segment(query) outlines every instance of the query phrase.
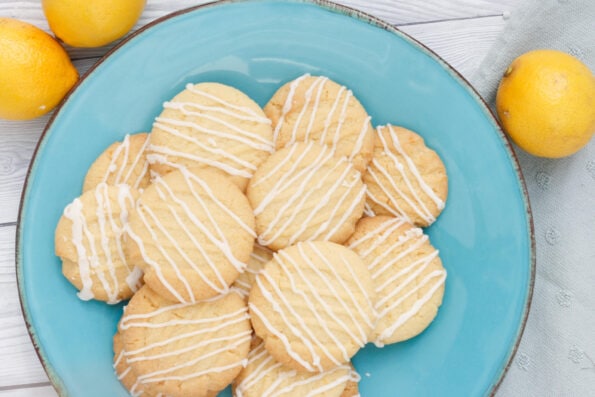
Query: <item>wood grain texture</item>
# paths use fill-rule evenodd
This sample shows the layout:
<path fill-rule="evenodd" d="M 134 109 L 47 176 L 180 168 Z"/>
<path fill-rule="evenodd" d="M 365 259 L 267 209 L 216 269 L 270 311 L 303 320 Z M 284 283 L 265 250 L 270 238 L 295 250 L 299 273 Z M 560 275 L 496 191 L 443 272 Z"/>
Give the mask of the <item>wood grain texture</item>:
<path fill-rule="evenodd" d="M 3 390 L 0 389 L 0 396 L 5 397 L 56 397 L 57 394 L 53 387 L 48 385 L 38 386 L 23 388 L 19 388 Z"/>
<path fill-rule="evenodd" d="M 0 228 L 0 358 L 0 390 L 4 387 L 25 384 L 47 382 L 47 377 L 34 350 L 22 316 L 18 294 L 15 271 L 14 250 L 16 226 Z"/>

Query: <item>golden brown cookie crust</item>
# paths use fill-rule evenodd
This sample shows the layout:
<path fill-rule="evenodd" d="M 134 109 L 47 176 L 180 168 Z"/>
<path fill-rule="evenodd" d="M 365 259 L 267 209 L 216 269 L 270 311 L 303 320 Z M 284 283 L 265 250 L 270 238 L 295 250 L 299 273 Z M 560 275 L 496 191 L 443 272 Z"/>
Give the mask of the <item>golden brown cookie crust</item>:
<path fill-rule="evenodd" d="M 248 187 L 247 195 L 254 210 L 259 244 L 277 250 L 294 244 L 300 241 L 321 240 L 342 243 L 352 234 L 356 223 L 363 213 L 365 198 L 365 188 L 359 174 L 345 157 L 335 157 L 328 146 L 321 146 L 313 142 L 306 143 L 298 142 L 275 153 L 258 169 Z"/>
<path fill-rule="evenodd" d="M 349 362 L 350 358 L 367 342 L 375 320 L 372 302 L 374 292 L 370 274 L 361 260 L 354 252 L 342 246 L 328 242 L 317 241 L 300 243 L 278 252 L 259 275 L 249 297 L 249 305 L 252 322 L 256 335 L 263 339 L 267 351 L 278 361 L 298 371 L 321 372 Z"/>
<path fill-rule="evenodd" d="M 190 84 L 170 101 L 165 103 L 163 112 L 156 118 L 152 131 L 148 157 L 152 171 L 162 176 L 178 167 L 197 168 L 212 167 L 224 172 L 243 190 L 256 169 L 274 150 L 271 123 L 262 110 L 253 100 L 237 89 L 218 83 Z"/>
<path fill-rule="evenodd" d="M 171 397 L 192 395 L 197 397 L 210 396 L 224 389 L 235 378 L 242 368 L 248 355 L 252 332 L 245 302 L 238 294 L 233 292 L 210 300 L 192 304 L 178 304 L 167 301 L 145 286 L 135 294 L 126 308 L 121 325 L 124 348 L 129 365 L 137 376 L 141 386 L 152 394 L 162 393 Z"/>
<path fill-rule="evenodd" d="M 446 273 L 437 251 L 431 244 L 427 235 L 403 219 L 385 216 L 377 216 L 362 219 L 358 224 L 355 232 L 346 245 L 358 253 L 370 271 L 374 284 L 376 295 L 375 307 L 378 313 L 373 340 L 376 345 L 381 346 L 406 340 L 419 334 L 433 321 L 442 302 Z"/>
<path fill-rule="evenodd" d="M 348 157 L 353 163 L 356 169 L 363 172 L 372 157 L 374 144 L 373 128 L 370 122 L 370 118 L 366 111 L 350 90 L 324 76 L 311 76 L 307 74 L 283 85 L 273 96 L 263 110 L 273 123 L 275 146 L 279 149 L 298 141 L 312 141 L 327 145 L 335 150 L 339 155 Z"/>
<path fill-rule="evenodd" d="M 83 192 L 94 189 L 99 183 L 107 183 L 108 185 L 127 184 L 136 190 L 141 190 L 150 184 L 149 169 L 149 165 L 146 158 L 145 151 L 149 141 L 149 134 L 145 133 L 138 133 L 131 135 L 126 135 L 122 142 L 116 142 L 112 144 L 96 159 L 87 172 L 83 186 Z"/>
<path fill-rule="evenodd" d="M 142 268 L 145 273 L 144 281 L 156 292 L 167 299 L 180 302 L 194 302 L 227 292 L 229 287 L 243 270 L 253 248 L 254 238 L 254 217 L 248 200 L 236 185 L 220 172 L 203 169 L 186 170 L 180 169 L 158 178 L 142 193 L 135 210 L 131 213 L 127 236 L 127 254 L 130 262 Z"/>
<path fill-rule="evenodd" d="M 411 131 L 401 127 L 388 125 L 377 127 L 376 142 L 373 159 L 364 175 L 364 181 L 367 186 L 367 215 L 388 215 L 404 217 L 416 226 L 425 227 L 434 222 L 444 207 L 448 191 L 448 182 L 445 167 L 437 153 L 426 146 L 422 137 Z"/>

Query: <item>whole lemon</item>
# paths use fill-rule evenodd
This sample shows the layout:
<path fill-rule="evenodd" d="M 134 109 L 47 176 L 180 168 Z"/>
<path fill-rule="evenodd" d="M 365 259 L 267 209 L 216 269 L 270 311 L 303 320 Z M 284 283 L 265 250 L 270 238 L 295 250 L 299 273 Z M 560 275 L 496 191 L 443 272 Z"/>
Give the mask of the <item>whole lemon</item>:
<path fill-rule="evenodd" d="M 130 31 L 140 16 L 146 4 L 146 0 L 42 0 L 42 6 L 50 27 L 56 36 L 69 45 L 76 47 L 98 47 L 109 43 L 123 36 Z"/>
<path fill-rule="evenodd" d="M 497 92 L 496 103 L 497 112 L 505 130 L 519 147 L 536 156 L 554 158 L 569 156 L 579 150 L 587 144 L 595 131 L 595 77 L 588 67 L 571 55 L 555 50 L 534 50 L 521 55 L 510 64 L 501 81 Z"/>
<path fill-rule="evenodd" d="M 65 50 L 55 39 L 40 29 L 30 24 L 12 18 L 0 18 L 0 118 L 12 120 L 26 120 L 40 116 L 48 112 L 58 104 L 78 79 L 78 72 L 72 64 Z"/>

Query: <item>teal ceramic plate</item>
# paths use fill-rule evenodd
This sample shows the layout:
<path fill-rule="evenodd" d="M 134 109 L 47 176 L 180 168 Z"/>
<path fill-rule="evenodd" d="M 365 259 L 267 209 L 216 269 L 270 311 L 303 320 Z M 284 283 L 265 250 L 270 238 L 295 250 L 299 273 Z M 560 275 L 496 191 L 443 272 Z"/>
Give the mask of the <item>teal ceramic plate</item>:
<path fill-rule="evenodd" d="M 103 149 L 129 132 L 150 130 L 153 118 L 160 112 L 161 104 L 190 82 L 215 81 L 238 87 L 263 106 L 281 84 L 306 72 L 325 75 L 350 87 L 373 117 L 373 124 L 397 123 L 421 133 L 444 160 L 449 176 L 449 197 L 445 211 L 428 231 L 434 245 L 439 248 L 448 276 L 443 305 L 435 321 L 420 337 L 379 350 L 370 344 L 353 359 L 362 377 L 360 388 L 362 396 L 481 396 L 492 392 L 507 369 L 522 331 L 532 291 L 533 257 L 531 217 L 522 179 L 512 150 L 485 104 L 458 74 L 423 46 L 386 24 L 362 14 L 324 2 L 259 0 L 222 2 L 182 11 L 155 22 L 115 49 L 86 76 L 54 115 L 42 138 L 29 173 L 23 197 L 18 229 L 17 267 L 22 305 L 34 344 L 53 384 L 62 396 L 106 397 L 127 395 L 112 372 L 111 340 L 122 307 L 78 300 L 73 287 L 62 277 L 60 262 L 54 255 L 53 232 L 64 206 L 79 194 L 86 170 Z"/>

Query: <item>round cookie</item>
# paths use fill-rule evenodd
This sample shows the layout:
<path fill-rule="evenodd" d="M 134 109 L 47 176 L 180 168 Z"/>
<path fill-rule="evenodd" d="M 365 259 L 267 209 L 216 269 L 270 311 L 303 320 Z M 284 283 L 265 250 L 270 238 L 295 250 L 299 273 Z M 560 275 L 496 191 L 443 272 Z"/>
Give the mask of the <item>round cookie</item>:
<path fill-rule="evenodd" d="M 424 227 L 433 223 L 444 207 L 448 191 L 448 182 L 444 164 L 436 152 L 426 147 L 423 138 L 413 132 L 401 127 L 386 125 L 377 128 L 376 145 L 373 158 L 364 177 L 364 181 L 367 186 L 367 215 L 391 215 L 405 218 L 417 226 Z"/>
<path fill-rule="evenodd" d="M 430 243 L 427 235 L 403 219 L 385 216 L 378 216 L 362 219 L 358 224 L 355 232 L 346 245 L 358 253 L 370 270 L 376 293 L 375 309 L 379 313 L 374 332 L 374 343 L 380 347 L 409 339 L 419 334 L 433 321 L 442 302 L 446 273 L 437 251 Z"/>
<path fill-rule="evenodd" d="M 130 262 L 142 268 L 145 272 L 144 281 L 156 292 L 167 299 L 180 302 L 194 302 L 227 292 L 230 286 L 244 269 L 254 244 L 254 219 L 250 205 L 241 190 L 220 172 L 204 169 L 180 169 L 161 177 L 157 176 L 153 182 L 142 194 L 135 209 L 131 214 L 127 230 L 127 255 Z"/>
<path fill-rule="evenodd" d="M 206 301 L 190 304 L 172 303 L 164 299 L 145 286 L 135 294 L 128 305 L 121 323 L 121 329 L 127 363 L 136 375 L 140 386 L 150 394 L 155 395 L 161 393 L 172 397 L 193 395 L 197 397 L 212 396 L 226 387 L 234 379 L 244 366 L 249 351 L 252 332 L 245 301 L 236 293 L 221 295 Z"/>
<path fill-rule="evenodd" d="M 297 371 L 322 372 L 347 363 L 354 354 L 367 343 L 375 318 L 375 312 L 373 307 L 374 291 L 369 272 L 357 254 L 342 246 L 330 242 L 317 241 L 299 243 L 276 253 L 273 258 L 258 275 L 249 297 L 249 305 L 253 327 L 257 336 L 263 339 L 267 351 L 279 362 Z"/>
<path fill-rule="evenodd" d="M 254 248 L 251 254 L 244 272 L 240 274 L 233 284 L 232 286 L 247 300 L 251 289 L 255 281 L 257 275 L 273 257 L 273 251 L 269 250 L 269 249 L 258 244 L 254 244 Z"/>
<path fill-rule="evenodd" d="M 320 373 L 298 372 L 279 363 L 266 351 L 264 344 L 261 340 L 249 353 L 246 367 L 240 373 L 233 384 L 233 392 L 235 397 L 264 397 L 268 396 L 289 397 L 315 396 L 320 397 L 342 397 L 347 385 L 352 379 L 352 368 L 348 365 L 341 365 L 328 371 Z"/>
<path fill-rule="evenodd" d="M 333 148 L 339 155 L 348 157 L 353 163 L 356 169 L 363 172 L 372 157 L 374 145 L 374 131 L 366 111 L 350 90 L 323 76 L 312 76 L 305 74 L 281 87 L 273 96 L 265 107 L 264 112 L 273 122 L 275 147 L 279 149 L 298 141 L 315 141 Z"/>
<path fill-rule="evenodd" d="M 145 150 L 149 141 L 149 135 L 145 132 L 132 135 L 126 135 L 122 142 L 116 142 L 111 145 L 96 159 L 87 172 L 83 186 L 83 192 L 90 190 L 102 182 L 109 185 L 126 184 L 135 189 L 141 190 L 150 184 L 149 171 L 149 166 L 145 154 Z"/>
<path fill-rule="evenodd" d="M 125 225 L 127 224 L 129 213 L 134 207 L 138 192 L 126 185 L 109 186 L 103 182 L 87 192 L 67 205 L 57 225 L 55 232 L 55 253 L 62 259 L 62 272 L 69 282 L 79 290 L 78 296 L 83 300 L 95 299 L 112 304 L 131 297 L 136 290 L 140 287 L 142 272 L 126 259 L 122 238 Z"/>
<path fill-rule="evenodd" d="M 202 83 L 200 84 L 187 84 L 185 89 L 168 102 L 164 102 L 164 108 L 153 124 L 148 158 L 151 165 L 151 170 L 162 176 L 178 167 L 213 167 L 227 173 L 236 184 L 243 190 L 257 168 L 274 150 L 271 122 L 256 103 L 242 92 L 232 87 L 216 83 Z"/>
<path fill-rule="evenodd" d="M 254 210 L 258 243 L 276 250 L 292 245 L 298 241 L 321 240 L 343 243 L 353 232 L 355 224 L 362 215 L 365 201 L 365 187 L 361 180 L 360 174 L 345 157 L 335 157 L 329 147 L 311 142 L 307 143 L 299 142 L 278 151 L 266 160 L 256 172 L 248 187 L 247 195 Z"/>

